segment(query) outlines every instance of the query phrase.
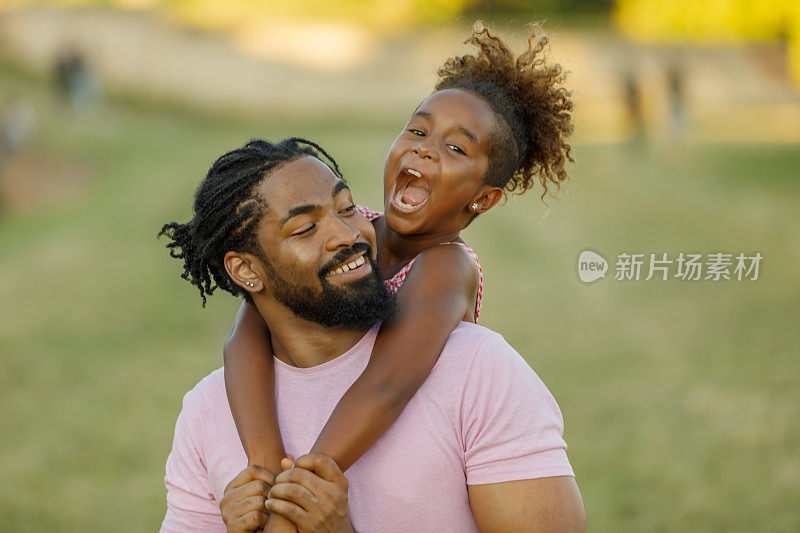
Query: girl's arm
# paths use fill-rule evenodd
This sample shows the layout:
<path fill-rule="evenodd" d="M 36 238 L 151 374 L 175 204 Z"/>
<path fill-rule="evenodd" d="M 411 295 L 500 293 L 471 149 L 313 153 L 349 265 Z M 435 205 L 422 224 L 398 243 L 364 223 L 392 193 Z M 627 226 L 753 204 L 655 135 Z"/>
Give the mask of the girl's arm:
<path fill-rule="evenodd" d="M 432 370 L 451 332 L 465 316 L 473 321 L 479 276 L 476 263 L 459 245 L 437 245 L 425 251 L 416 261 L 398 294 L 397 313 L 392 320 L 382 325 L 366 369 L 340 400 L 311 450 L 331 456 L 343 472 L 353 465 L 383 434 L 394 422 Z"/>
<path fill-rule="evenodd" d="M 224 373 L 227 395 L 234 420 L 249 463 L 266 467 L 277 475 L 280 471 L 280 460 L 285 456 L 277 419 L 274 390 L 274 364 L 268 329 L 257 309 L 250 303 L 244 301 L 237 315 L 231 333 L 224 346 Z"/>
<path fill-rule="evenodd" d="M 281 472 L 280 460 L 285 456 L 277 418 L 274 390 L 274 364 L 268 328 L 257 309 L 250 303 L 244 302 L 236 316 L 233 328 L 224 346 L 224 373 L 227 395 L 233 417 L 248 460 L 248 465 L 264 466 L 276 475 Z M 293 522 L 278 515 L 271 516 L 264 531 L 272 533 L 297 532 Z"/>

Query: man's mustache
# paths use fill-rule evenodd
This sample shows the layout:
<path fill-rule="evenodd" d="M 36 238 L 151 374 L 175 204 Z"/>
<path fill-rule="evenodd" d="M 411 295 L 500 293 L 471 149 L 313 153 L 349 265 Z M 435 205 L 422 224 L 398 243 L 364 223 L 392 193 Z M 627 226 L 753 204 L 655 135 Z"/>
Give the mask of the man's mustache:
<path fill-rule="evenodd" d="M 368 244 L 364 242 L 356 242 L 350 247 L 343 249 L 336 253 L 336 255 L 323 265 L 318 274 L 321 279 L 324 279 L 328 272 L 335 268 L 347 259 L 358 253 L 366 251 L 366 259 L 372 261 L 372 247 Z"/>

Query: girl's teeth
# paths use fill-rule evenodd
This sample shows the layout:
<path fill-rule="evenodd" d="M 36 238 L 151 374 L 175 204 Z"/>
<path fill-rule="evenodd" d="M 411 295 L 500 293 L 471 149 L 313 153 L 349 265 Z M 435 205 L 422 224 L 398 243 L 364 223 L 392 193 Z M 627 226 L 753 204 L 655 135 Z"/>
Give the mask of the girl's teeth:
<path fill-rule="evenodd" d="M 421 173 L 413 169 L 407 169 L 406 172 L 416 177 L 422 177 Z"/>
<path fill-rule="evenodd" d="M 395 199 L 396 203 L 402 207 L 407 208 L 412 208 L 416 206 L 414 206 L 407 204 L 402 200 L 403 192 L 404 191 L 399 191 L 397 194 Z"/>

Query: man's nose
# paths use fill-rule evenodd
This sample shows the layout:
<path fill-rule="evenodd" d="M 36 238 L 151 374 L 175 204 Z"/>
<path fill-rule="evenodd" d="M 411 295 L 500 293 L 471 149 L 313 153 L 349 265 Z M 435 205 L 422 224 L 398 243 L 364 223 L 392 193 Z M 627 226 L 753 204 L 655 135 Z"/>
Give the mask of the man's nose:
<path fill-rule="evenodd" d="M 329 250 L 333 251 L 343 247 L 350 247 L 357 241 L 360 236 L 360 232 L 356 227 L 351 224 L 349 220 L 341 217 L 334 217 L 334 221 L 332 224 L 330 233 L 326 243 Z"/>

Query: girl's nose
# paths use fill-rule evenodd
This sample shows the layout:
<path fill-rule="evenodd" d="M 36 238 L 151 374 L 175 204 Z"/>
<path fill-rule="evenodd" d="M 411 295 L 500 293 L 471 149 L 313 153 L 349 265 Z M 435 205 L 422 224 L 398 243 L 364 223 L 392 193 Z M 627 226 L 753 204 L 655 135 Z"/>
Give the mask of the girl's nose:
<path fill-rule="evenodd" d="M 428 149 L 426 145 L 422 143 L 418 143 L 411 148 L 411 151 L 416 154 L 421 158 L 426 159 L 433 159 L 434 155 L 432 151 Z"/>

